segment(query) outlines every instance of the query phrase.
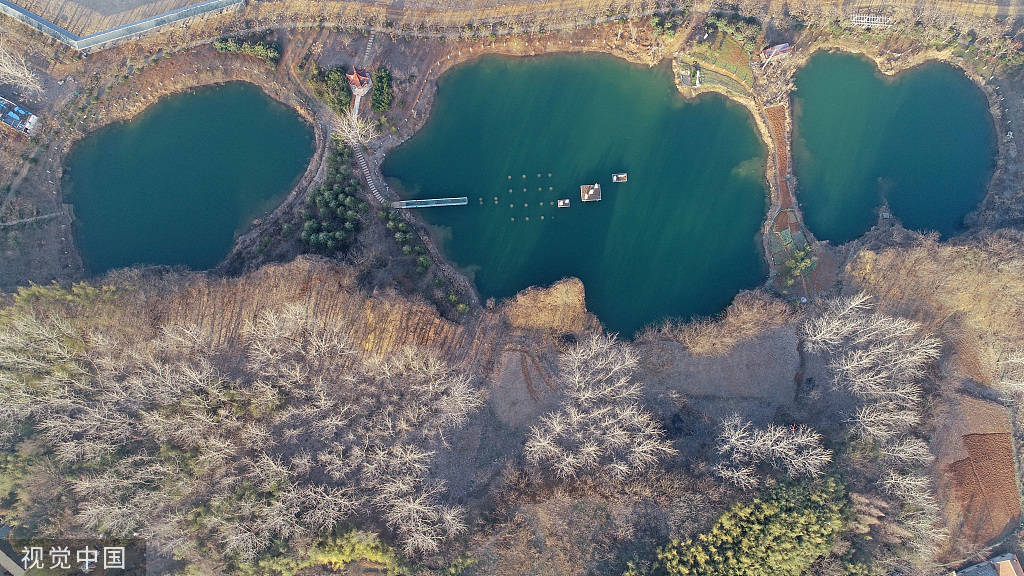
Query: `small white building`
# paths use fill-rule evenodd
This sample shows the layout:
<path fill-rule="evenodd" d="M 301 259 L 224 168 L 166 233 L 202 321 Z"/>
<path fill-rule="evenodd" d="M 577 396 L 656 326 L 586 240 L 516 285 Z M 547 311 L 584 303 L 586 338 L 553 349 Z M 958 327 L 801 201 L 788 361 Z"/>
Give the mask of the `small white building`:
<path fill-rule="evenodd" d="M 793 47 L 788 43 L 782 43 L 773 46 L 764 48 L 762 51 L 761 56 L 763 61 L 767 62 L 777 57 L 789 56 L 793 51 Z"/>

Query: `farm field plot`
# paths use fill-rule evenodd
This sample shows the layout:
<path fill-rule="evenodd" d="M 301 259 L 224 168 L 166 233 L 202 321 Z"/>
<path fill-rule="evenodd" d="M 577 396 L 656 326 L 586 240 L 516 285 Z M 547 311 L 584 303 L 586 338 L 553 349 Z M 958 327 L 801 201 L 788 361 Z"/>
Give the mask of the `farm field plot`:
<path fill-rule="evenodd" d="M 1001 536 L 1005 530 L 1015 525 L 1020 519 L 1020 504 L 1016 486 L 1011 438 L 1010 433 L 964 434 L 963 441 L 968 457 L 950 464 L 949 473 L 965 519 L 963 528 L 974 542 L 989 542 Z"/>
<path fill-rule="evenodd" d="M 736 80 L 732 77 L 710 69 L 703 69 L 701 72 L 702 85 L 709 84 L 718 85 L 738 94 L 748 96 L 750 95 L 750 90 L 742 83 Z"/>
<path fill-rule="evenodd" d="M 732 37 L 725 33 L 719 32 L 707 42 L 698 43 L 688 54 L 701 62 L 728 72 L 736 76 L 748 89 L 753 86 L 753 75 L 749 62 L 749 56 L 746 52 Z"/>
<path fill-rule="evenodd" d="M 788 188 L 786 177 L 789 171 L 789 160 L 788 156 L 789 148 L 786 138 L 786 109 L 782 106 L 773 106 L 765 109 L 765 113 L 774 143 L 778 164 L 778 172 L 779 200 L 783 208 L 792 208 L 792 203 Z"/>

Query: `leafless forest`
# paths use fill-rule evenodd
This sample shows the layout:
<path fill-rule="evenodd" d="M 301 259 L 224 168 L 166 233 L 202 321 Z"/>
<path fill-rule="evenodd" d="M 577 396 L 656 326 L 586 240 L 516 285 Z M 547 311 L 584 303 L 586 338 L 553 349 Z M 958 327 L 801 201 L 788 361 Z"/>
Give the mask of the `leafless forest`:
<path fill-rule="evenodd" d="M 445 434 L 458 427 L 483 403 L 482 393 L 471 377 L 456 373 L 425 349 L 403 348 L 385 358 L 362 354 L 338 328 L 310 318 L 309 309 L 294 306 L 262 312 L 233 346 L 216 346 L 194 325 L 166 325 L 149 338 L 96 324 L 58 310 L 9 313 L 0 340 L 0 376 L 6 395 L 2 413 L 5 452 L 20 441 L 34 476 L 23 488 L 41 506 L 30 518 L 41 534 L 62 535 L 69 529 L 120 536 L 141 534 L 162 551 L 198 561 L 213 550 L 218 563 L 249 562 L 266 553 L 274 541 L 308 541 L 351 519 L 372 517 L 386 525 L 409 555 L 432 553 L 466 528 L 462 510 L 445 502 L 445 485 L 430 474 L 433 453 L 445 446 Z M 56 511 L 72 502 L 70 522 Z"/>
<path fill-rule="evenodd" d="M 940 341 L 927 333 L 919 323 L 875 311 L 867 294 L 862 292 L 849 297 L 836 299 L 824 306 L 822 311 L 804 324 L 805 350 L 825 355 L 834 377 L 834 386 L 850 393 L 857 399 L 856 407 L 848 422 L 854 437 L 877 449 L 876 457 L 882 464 L 874 480 L 875 485 L 898 502 L 900 511 L 890 529 L 906 534 L 899 546 L 910 552 L 894 552 L 885 560 L 894 567 L 908 560 L 922 570 L 926 569 L 946 537 L 929 467 L 934 458 L 927 443 L 919 434 L 924 417 L 924 381 L 940 356 Z"/>
<path fill-rule="evenodd" d="M 427 574 L 471 557 L 464 574 L 512 574 L 527 561 L 566 573 L 618 573 L 630 558 L 647 558 L 666 536 L 703 530 L 724 503 L 787 482 L 812 482 L 830 475 L 849 479 L 853 520 L 837 546 L 870 555 L 877 570 L 913 565 L 927 574 L 947 538 L 932 471 L 924 405 L 942 345 L 920 323 L 876 311 L 872 298 L 862 293 L 829 301 L 797 318 L 805 354 L 818 359 L 829 378 L 828 394 L 851 400 L 809 422 L 753 421 L 741 414 L 709 424 L 694 412 L 671 412 L 645 382 L 654 361 L 650 342 L 622 342 L 588 328 L 554 346 L 553 401 L 522 429 L 498 432 L 513 439 L 502 451 L 469 461 L 479 468 L 457 473 L 475 478 L 496 460 L 504 468 L 499 479 L 479 484 L 480 495 L 454 497 L 448 482 L 468 440 L 493 417 L 492 407 L 507 394 L 472 353 L 457 365 L 432 341 L 377 347 L 362 323 L 379 320 L 362 296 L 348 294 L 344 315 L 337 296 L 284 297 L 303 284 L 295 266 L 232 281 L 198 280 L 138 290 L 145 276 L 126 274 L 119 289 L 33 287 L 15 298 L 0 313 L 0 381 L 6 400 L 0 407 L 5 476 L 13 482 L 17 505 L 7 512 L 17 524 L 48 534 L 143 535 L 161 555 L 206 574 L 228 573 L 267 556 L 291 554 L 347 525 L 382 534 L 410 564 Z M 593 550 L 565 537 L 573 524 L 589 523 Z M 840 553 L 820 559 L 813 573 L 842 574 Z M 244 303 L 262 286 L 276 295 L 253 307 Z M 532 526 L 549 534 L 540 541 L 525 539 Z M 603 510 L 612 515 L 604 521 L 582 519 Z M 530 303 L 519 300 L 516 315 L 527 313 Z M 324 268 L 306 263 L 322 279 Z M 702 335 L 718 330 L 702 322 Z"/>

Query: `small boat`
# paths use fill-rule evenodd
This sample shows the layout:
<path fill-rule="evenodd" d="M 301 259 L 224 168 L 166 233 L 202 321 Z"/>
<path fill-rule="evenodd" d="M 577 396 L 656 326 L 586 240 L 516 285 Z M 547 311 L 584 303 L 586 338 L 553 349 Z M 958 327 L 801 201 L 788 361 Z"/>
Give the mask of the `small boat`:
<path fill-rule="evenodd" d="M 557 207 L 560 208 L 568 208 L 570 205 L 570 201 L 567 197 L 566 199 L 559 199 L 557 202 Z"/>
<path fill-rule="evenodd" d="M 627 173 L 616 173 L 612 175 L 612 182 L 618 183 L 627 182 Z"/>

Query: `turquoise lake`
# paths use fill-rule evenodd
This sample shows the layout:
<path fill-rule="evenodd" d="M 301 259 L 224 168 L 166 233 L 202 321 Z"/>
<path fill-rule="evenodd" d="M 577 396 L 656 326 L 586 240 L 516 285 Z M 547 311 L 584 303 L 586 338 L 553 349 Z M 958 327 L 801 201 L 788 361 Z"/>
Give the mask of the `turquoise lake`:
<path fill-rule="evenodd" d="M 984 94 L 962 72 L 949 65 L 933 61 L 892 77 L 884 77 L 868 59 L 851 54 L 818 52 L 797 74 L 794 107 L 793 169 L 799 185 L 798 194 L 808 227 L 818 238 L 840 243 L 859 237 L 876 222 L 876 209 L 886 200 L 894 215 L 909 229 L 937 231 L 945 238 L 962 230 L 963 219 L 984 196 L 995 165 L 996 143 L 994 126 Z"/>
<path fill-rule="evenodd" d="M 388 156 L 382 171 L 403 198 L 466 196 L 469 205 L 420 210 L 445 254 L 472 278 L 482 297 L 506 298 L 525 288 L 576 276 L 584 282 L 588 306 L 609 329 L 626 335 L 665 318 L 713 315 L 724 309 L 738 291 L 760 285 L 767 275 L 758 233 L 766 210 L 765 150 L 747 110 L 715 94 L 688 101 L 677 94 L 668 64 L 648 69 L 609 56 L 560 54 L 532 58 L 482 57 L 442 76 L 431 116 L 422 130 Z M 313 153 L 312 129 L 293 111 L 248 83 L 233 83 L 164 98 L 131 122 L 114 124 L 87 136 L 72 148 L 62 184 L 75 211 L 77 243 L 88 270 L 94 273 L 137 264 L 184 265 L 198 270 L 214 267 L 226 254 L 238 233 L 280 204 L 305 169 Z M 885 200 L 907 227 L 953 235 L 983 195 L 994 166 L 995 132 L 984 95 L 959 70 L 933 62 L 892 78 L 883 78 L 868 60 L 852 55 L 819 53 L 798 72 L 794 97 L 794 166 L 806 222 L 817 237 L 840 243 L 857 237 L 873 224 L 877 207 Z M 602 201 L 581 203 L 580 185 L 600 183 Z M 628 182 L 612 183 L 612 173 L 628 172 Z"/>
<path fill-rule="evenodd" d="M 672 316 L 687 317 L 719 313 L 740 290 L 760 285 L 766 275 L 758 233 L 766 210 L 765 151 L 747 110 L 714 94 L 688 103 L 676 92 L 668 64 L 651 69 L 606 56 L 558 55 L 532 58 L 484 57 L 456 68 L 442 77 L 429 122 L 418 134 L 390 154 L 382 171 L 405 198 L 467 196 L 469 206 L 421 209 L 446 254 L 473 278 L 482 297 L 506 298 L 529 286 L 548 284 L 571 275 L 584 281 L 588 308 L 610 329 L 627 335 L 647 324 Z M 581 203 L 580 185 L 601 183 L 603 201 Z M 612 183 L 611 174 L 628 172 L 627 183 Z M 570 199 L 570 208 L 557 208 L 558 199 Z"/>
<path fill-rule="evenodd" d="M 131 121 L 114 124 L 90 134 L 73 147 L 65 170 L 63 187 L 75 211 L 77 244 L 88 271 L 97 274 L 115 268 L 139 264 L 185 265 L 196 270 L 214 267 L 229 251 L 237 233 L 249 226 L 254 219 L 270 212 L 283 200 L 304 171 L 312 155 L 314 138 L 311 127 L 292 109 L 268 97 L 255 85 L 237 82 L 170 96 L 161 100 Z"/>

